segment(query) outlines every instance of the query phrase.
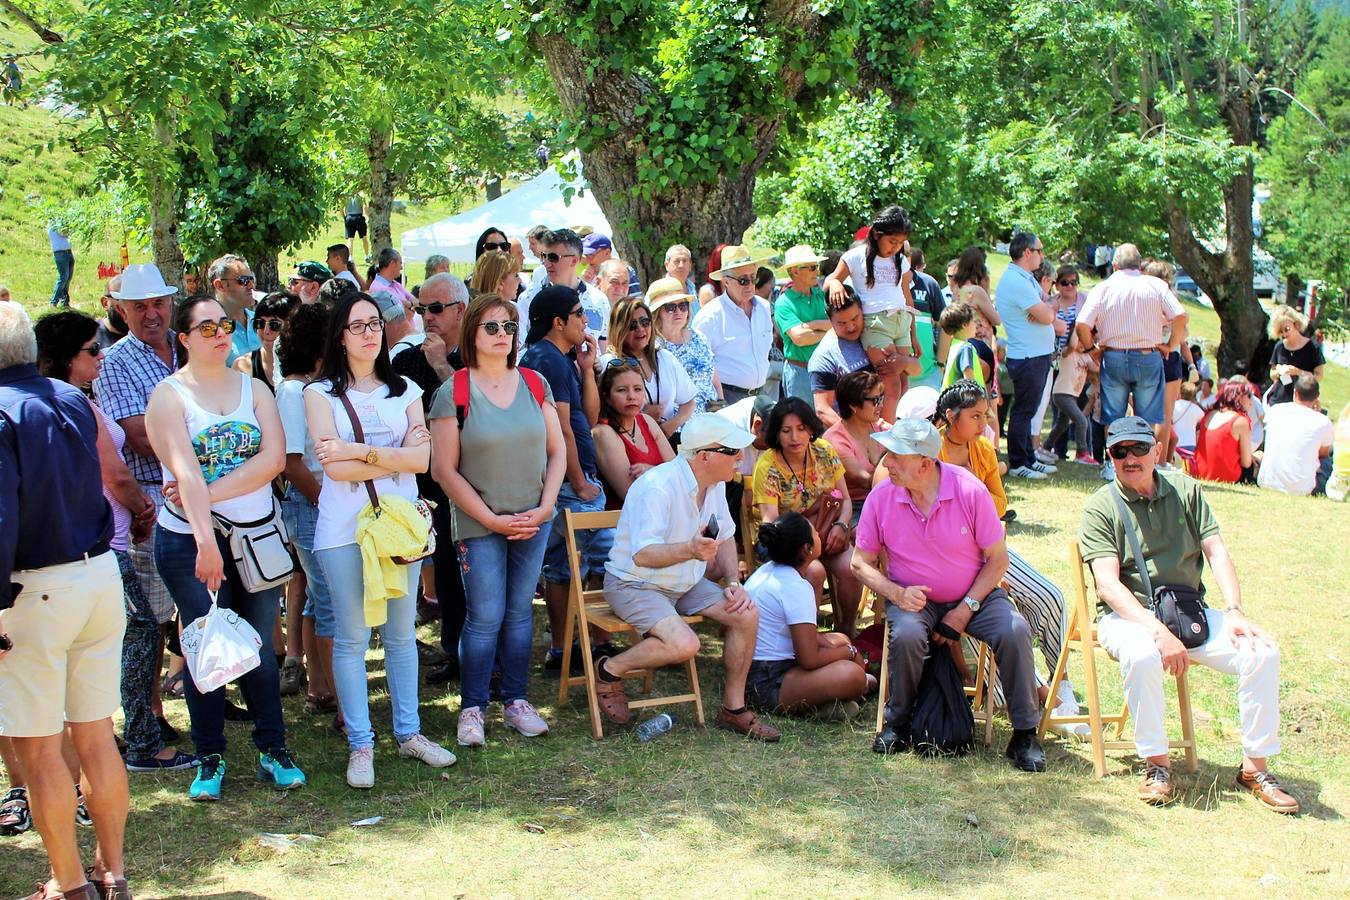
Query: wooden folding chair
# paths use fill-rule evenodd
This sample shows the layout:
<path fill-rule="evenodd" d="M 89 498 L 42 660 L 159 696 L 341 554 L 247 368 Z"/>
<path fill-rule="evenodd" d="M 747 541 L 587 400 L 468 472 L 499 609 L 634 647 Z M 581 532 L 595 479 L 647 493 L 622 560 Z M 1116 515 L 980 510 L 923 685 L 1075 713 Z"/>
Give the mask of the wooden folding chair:
<path fill-rule="evenodd" d="M 558 702 L 565 705 L 571 687 L 584 685 L 587 693 L 593 736 L 597 740 L 603 739 L 603 721 L 596 689 L 596 672 L 589 627 L 594 625 L 610 633 L 631 633 L 636 639 L 641 637 L 635 628 L 615 615 L 603 596 L 603 590 L 585 590 L 581 576 L 581 568 L 576 535 L 578 531 L 616 527 L 620 511 L 580 513 L 564 510 L 565 539 L 571 567 L 568 614 L 563 635 L 563 653 Z M 630 700 L 629 709 L 688 703 L 693 705 L 697 724 L 704 727 L 705 723 L 695 657 L 686 662 L 690 683 L 690 693 Z M 580 643 L 584 674 L 575 676 L 569 674 L 574 634 Z M 635 670 L 624 677 L 643 677 L 645 694 L 651 695 L 654 684 L 654 673 L 649 670 Z M 704 621 L 702 616 L 686 616 L 681 619 L 691 625 Z"/>
<path fill-rule="evenodd" d="M 1072 539 L 1069 544 L 1072 592 L 1064 641 L 1049 687 L 1049 691 L 1037 734 L 1043 740 L 1048 727 L 1059 724 L 1088 723 L 1096 778 L 1105 777 L 1105 750 L 1135 750 L 1134 742 L 1122 739 L 1129 712 L 1126 704 L 1117 715 L 1102 715 L 1095 651 L 1104 650 L 1098 640 L 1096 624 L 1088 601 L 1083 559 L 1078 541 Z M 1069 652 L 1076 649 L 1082 654 L 1085 673 L 1083 691 L 1088 714 L 1058 716 L 1053 711 L 1060 684 L 1066 676 Z M 1198 771 L 1198 760 L 1187 680 L 1185 673 L 1177 677 L 1177 693 L 1183 740 L 1169 740 L 1168 749 L 1184 749 L 1187 772 Z M 1105 728 L 1115 726 L 1115 740 L 1105 740 Z"/>
<path fill-rule="evenodd" d="M 997 677 L 994 659 L 987 645 L 982 642 L 975 641 L 979 648 L 975 686 L 964 687 L 966 696 L 971 697 L 975 723 L 984 725 L 984 743 L 991 746 L 993 739 L 994 697 L 993 680 Z M 882 661 L 879 684 L 876 732 L 880 734 L 885 724 L 885 710 L 888 697 L 889 680 L 889 630 L 883 607 L 876 607 L 880 600 L 871 589 L 864 589 L 864 606 L 872 606 L 883 625 Z M 930 652 L 949 652 L 947 647 L 934 643 L 930 648 Z M 986 667 L 989 673 L 986 680 Z"/>
<path fill-rule="evenodd" d="M 747 577 L 757 569 L 759 565 L 755 550 L 757 536 L 755 531 L 754 508 L 752 492 L 752 483 L 753 479 L 751 475 L 742 474 L 738 476 L 742 487 L 741 516 L 741 525 L 739 539 L 741 560 L 745 563 Z"/>

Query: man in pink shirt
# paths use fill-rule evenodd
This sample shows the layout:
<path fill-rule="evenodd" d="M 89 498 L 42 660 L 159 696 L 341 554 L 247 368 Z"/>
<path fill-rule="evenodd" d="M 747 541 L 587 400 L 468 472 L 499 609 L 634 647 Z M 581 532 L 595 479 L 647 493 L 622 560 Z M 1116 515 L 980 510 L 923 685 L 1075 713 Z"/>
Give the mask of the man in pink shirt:
<path fill-rule="evenodd" d="M 1142 257 L 1135 244 L 1121 244 L 1113 258 L 1114 273 L 1092 290 L 1077 317 L 1075 328 L 1084 351 L 1097 353 L 1100 364 L 1101 417 L 1104 427 L 1128 414 L 1132 398 L 1134 414 L 1153 424 L 1159 442 L 1165 441 L 1165 392 L 1164 359 L 1175 350 L 1184 336 L 1188 315 L 1165 281 L 1141 272 Z"/>
<path fill-rule="evenodd" d="M 883 463 L 891 479 L 875 488 L 866 499 L 858 527 L 852 567 L 859 579 L 885 599 L 890 638 L 889 694 L 884 727 L 872 746 L 875 753 L 893 753 L 908 746 L 907 727 L 931 638 L 941 644 L 958 644 L 963 632 L 989 645 L 994 653 L 1014 733 L 1006 753 L 1019 770 L 1044 772 L 1045 756 L 1036 735 L 1039 717 L 1029 625 L 999 585 L 1009 566 L 1003 528 L 991 497 L 981 481 L 965 469 L 937 461 L 943 440 L 931 422 L 907 417 L 874 437 L 888 452 Z M 886 557 L 886 574 L 878 568 L 882 552 Z M 948 652 L 948 647 L 934 647 L 931 652 Z"/>

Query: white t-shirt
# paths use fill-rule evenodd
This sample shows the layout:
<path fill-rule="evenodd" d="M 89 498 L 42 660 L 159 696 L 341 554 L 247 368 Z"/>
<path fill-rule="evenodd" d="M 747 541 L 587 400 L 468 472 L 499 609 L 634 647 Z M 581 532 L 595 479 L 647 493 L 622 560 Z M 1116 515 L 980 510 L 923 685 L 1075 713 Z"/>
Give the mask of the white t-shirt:
<path fill-rule="evenodd" d="M 1293 402 L 1286 402 L 1269 407 L 1265 418 L 1266 436 L 1265 452 L 1258 473 L 1258 484 L 1263 487 L 1299 496 L 1309 495 L 1315 486 L 1319 462 L 1319 449 L 1332 446 L 1334 429 L 1331 421 L 1327 416 Z"/>
<path fill-rule="evenodd" d="M 770 661 L 795 659 L 795 651 L 789 629 L 791 625 L 808 623 L 814 626 L 817 622 L 817 611 L 814 592 L 809 582 L 793 567 L 770 562 L 757 569 L 747 580 L 744 587 L 754 600 L 759 612 L 759 620 L 754 659 Z"/>
<path fill-rule="evenodd" d="M 672 352 L 664 348 L 657 348 L 657 366 L 652 378 L 644 381 L 649 403 L 660 403 L 662 409 L 660 422 L 673 418 L 681 405 L 695 399 L 696 389 L 680 361 Z M 601 374 L 612 359 L 618 359 L 612 348 L 601 357 L 599 363 Z"/>
<path fill-rule="evenodd" d="M 323 469 L 315 454 L 314 443 L 308 429 L 303 397 L 305 382 L 293 379 L 284 379 L 277 384 L 276 399 L 286 439 L 286 454 L 301 454 L 304 466 L 320 483 L 323 478 Z"/>
<path fill-rule="evenodd" d="M 755 396 L 750 396 L 717 410 L 715 414 L 728 419 L 747 431 L 754 433 L 753 425 Z M 743 449 L 739 470 L 740 474 L 752 477 L 760 452 L 752 445 Z"/>
<path fill-rule="evenodd" d="M 907 306 L 901 285 L 896 277 L 896 259 L 900 260 L 900 281 L 910 268 L 908 260 L 901 251 L 891 258 L 876 257 L 873 264 L 874 283 L 872 287 L 867 287 L 866 255 L 869 245 L 861 244 L 845 252 L 841 260 L 847 265 L 850 275 L 849 281 L 859 297 L 865 315 L 875 315 Z"/>
<path fill-rule="evenodd" d="M 360 419 L 364 434 L 364 443 L 377 448 L 395 448 L 401 446 L 409 426 L 408 408 L 420 402 L 423 390 L 411 380 L 404 378 L 406 389 L 402 395 L 390 398 L 387 386 L 382 385 L 368 394 L 350 389 L 347 394 Z M 314 551 L 355 543 L 356 518 L 370 499 L 363 482 L 334 481 L 324 472 L 313 546 Z M 351 421 L 341 401 L 330 393 L 331 383 L 325 380 L 308 385 L 305 390 L 323 397 L 333 410 L 338 439 L 349 442 L 355 440 Z M 415 476 L 409 473 L 396 473 L 375 480 L 374 487 L 378 495 L 394 494 L 413 501 L 419 494 Z"/>
<path fill-rule="evenodd" d="M 390 350 L 390 357 L 391 361 L 408 349 L 421 346 L 427 336 L 423 333 L 412 333 L 397 342 Z"/>
<path fill-rule="evenodd" d="M 1205 409 L 1196 402 L 1179 398 L 1174 404 L 1172 419 L 1172 424 L 1177 436 L 1178 446 L 1188 449 L 1194 449 L 1197 443 L 1197 427 L 1204 415 Z"/>
<path fill-rule="evenodd" d="M 1265 438 L 1266 428 L 1265 424 L 1266 408 L 1258 398 L 1253 397 L 1249 417 L 1251 421 L 1252 434 L 1251 442 L 1254 449 L 1262 446 Z"/>
<path fill-rule="evenodd" d="M 352 272 L 344 269 L 337 272 L 334 277 L 340 279 L 346 280 L 360 290 L 361 286 L 360 282 Z"/>

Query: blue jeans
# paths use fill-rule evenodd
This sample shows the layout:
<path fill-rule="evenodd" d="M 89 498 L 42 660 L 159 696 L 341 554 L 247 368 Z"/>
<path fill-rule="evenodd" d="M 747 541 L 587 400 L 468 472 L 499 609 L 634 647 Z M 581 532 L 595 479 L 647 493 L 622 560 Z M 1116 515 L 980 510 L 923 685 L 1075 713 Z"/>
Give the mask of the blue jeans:
<path fill-rule="evenodd" d="M 1019 359 L 1006 359 L 1006 366 L 1014 386 L 1014 396 L 1009 415 L 1007 430 L 1008 463 L 1011 470 L 1036 462 L 1033 452 L 1031 424 L 1040 405 L 1051 368 L 1051 354 L 1039 356 Z"/>
<path fill-rule="evenodd" d="M 291 485 L 281 503 L 282 517 L 306 579 L 306 601 L 302 616 L 315 619 L 315 635 L 324 638 L 334 638 L 335 630 L 333 603 L 325 575 L 312 550 L 318 509 L 302 494 Z"/>
<path fill-rule="evenodd" d="M 256 630 L 264 643 L 260 653 L 260 664 L 237 680 L 247 707 L 254 717 L 252 739 L 257 748 L 263 752 L 286 747 L 277 662 L 269 643 L 277 613 L 281 590 L 278 586 L 252 594 L 244 589 L 224 538 L 216 534 L 217 545 L 224 561 L 224 579 L 218 592 L 217 604 L 222 608 L 233 610 Z M 206 587 L 195 575 L 197 552 L 195 537 L 156 526 L 154 553 L 155 563 L 185 625 L 206 614 L 210 606 L 210 597 Z M 225 752 L 224 713 L 226 697 L 224 687 L 205 694 L 198 691 L 192 677 L 183 679 L 186 704 L 190 715 L 192 742 L 198 756 Z"/>
<path fill-rule="evenodd" d="M 605 510 L 606 498 L 602 487 L 596 497 L 589 501 L 582 501 L 568 481 L 564 480 L 556 504 L 556 510 L 544 557 L 543 572 L 546 581 L 556 584 L 570 584 L 571 574 L 565 539 L 564 511 L 583 512 L 600 512 Z M 589 574 L 602 574 L 613 543 L 614 529 L 581 530 L 577 535 L 578 551 L 584 567 L 581 576 L 583 583 Z M 599 480 L 588 476 L 590 483 L 600 486 Z"/>
<path fill-rule="evenodd" d="M 55 266 L 57 271 L 57 278 L 50 304 L 54 306 L 60 304 L 68 306 L 70 302 L 69 287 L 73 275 L 74 265 L 74 259 L 72 250 L 55 250 L 53 254 Z"/>
<path fill-rule="evenodd" d="M 502 674 L 501 691 L 503 703 L 525 698 L 533 637 L 532 602 L 552 524 L 547 522 L 533 538 L 513 542 L 498 533 L 459 541 L 458 547 L 467 600 L 467 614 L 460 642 L 462 708 L 485 707 L 489 700 L 489 683 L 495 662 L 499 661 Z"/>
<path fill-rule="evenodd" d="M 809 374 L 805 366 L 798 366 L 790 362 L 786 362 L 783 369 L 782 380 L 782 393 L 784 398 L 790 396 L 799 398 L 814 407 L 814 398 Z"/>
<path fill-rule="evenodd" d="M 359 547 L 353 544 L 315 551 L 330 587 L 336 624 L 333 649 L 333 674 L 347 733 L 349 748 L 353 750 L 374 747 L 374 737 L 370 721 L 365 653 L 369 645 L 371 629 L 365 625 L 363 567 Z M 420 561 L 407 566 L 408 589 L 405 595 L 387 602 L 387 622 L 379 628 L 385 655 L 385 670 L 391 701 L 394 737 L 401 742 L 421 732 L 418 708 L 418 659 L 415 641 L 416 585 L 421 566 Z"/>
<path fill-rule="evenodd" d="M 1100 385 L 1104 424 L 1108 425 L 1117 419 L 1128 415 L 1129 401 L 1133 397 L 1134 415 L 1142 417 L 1151 424 L 1157 425 L 1163 422 L 1165 396 L 1164 365 L 1162 355 L 1156 351 L 1128 351 L 1106 350 L 1101 366 Z"/>

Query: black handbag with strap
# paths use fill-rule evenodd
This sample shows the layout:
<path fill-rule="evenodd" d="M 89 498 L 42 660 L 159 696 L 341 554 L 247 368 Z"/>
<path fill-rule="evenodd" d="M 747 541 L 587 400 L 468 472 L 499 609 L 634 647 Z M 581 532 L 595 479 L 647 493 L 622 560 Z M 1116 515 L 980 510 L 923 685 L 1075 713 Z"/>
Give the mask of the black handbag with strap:
<path fill-rule="evenodd" d="M 1135 523 L 1127 505 L 1117 486 L 1113 484 L 1110 490 L 1122 518 L 1122 526 L 1130 546 L 1135 565 L 1144 583 L 1145 593 L 1149 596 L 1152 610 L 1165 627 L 1188 649 L 1200 647 L 1209 639 L 1210 631 L 1203 592 L 1188 585 L 1160 585 L 1155 589 L 1152 584 L 1143 555 Z M 1187 511 L 1187 524 L 1192 525 Z"/>

